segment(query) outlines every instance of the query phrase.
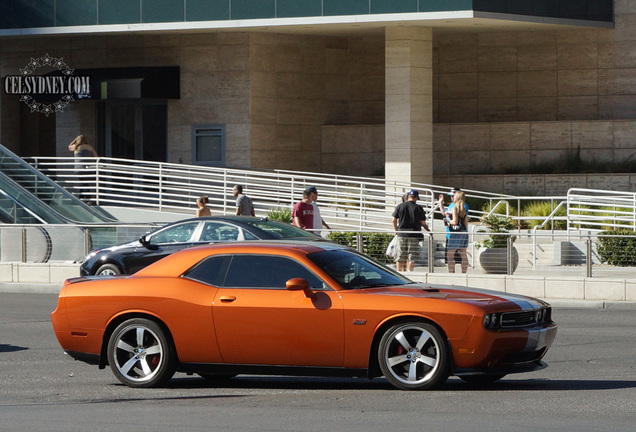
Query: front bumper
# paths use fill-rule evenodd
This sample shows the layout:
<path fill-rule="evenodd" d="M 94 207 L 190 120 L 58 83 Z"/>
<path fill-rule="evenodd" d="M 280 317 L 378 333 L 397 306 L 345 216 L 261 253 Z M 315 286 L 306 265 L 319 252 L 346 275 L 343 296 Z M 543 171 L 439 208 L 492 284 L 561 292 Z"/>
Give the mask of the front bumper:
<path fill-rule="evenodd" d="M 541 361 L 554 341 L 557 331 L 557 326 L 552 322 L 542 326 L 523 329 L 488 331 L 482 332 L 477 338 L 472 340 L 475 349 L 461 349 L 469 346 L 466 340 L 454 344 L 453 354 L 454 360 L 453 375 L 504 374 L 534 371 L 548 366 Z"/>

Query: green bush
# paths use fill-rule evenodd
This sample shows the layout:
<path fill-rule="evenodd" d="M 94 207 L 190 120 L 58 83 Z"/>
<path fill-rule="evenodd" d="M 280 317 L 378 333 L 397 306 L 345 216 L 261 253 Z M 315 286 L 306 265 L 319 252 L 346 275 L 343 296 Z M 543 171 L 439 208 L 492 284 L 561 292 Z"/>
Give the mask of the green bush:
<path fill-rule="evenodd" d="M 618 230 L 608 230 L 598 235 L 597 246 L 597 251 L 602 262 L 610 265 L 619 266 L 632 266 L 636 265 L 636 237 L 617 237 L 624 235 L 634 236 L 636 234 L 631 230 L 622 229 Z"/>
<path fill-rule="evenodd" d="M 383 263 L 389 263 L 393 262 L 391 258 L 385 255 L 386 250 L 394 235 L 389 233 L 362 233 L 362 252 Z M 327 238 L 339 244 L 345 245 L 358 250 L 358 240 L 357 233 L 353 232 L 332 232 L 327 235 Z"/>
<path fill-rule="evenodd" d="M 272 208 L 267 211 L 267 217 L 269 220 L 282 221 L 280 222 L 291 223 L 292 221 L 292 213 L 291 209 L 285 208 Z"/>
<path fill-rule="evenodd" d="M 512 218 L 494 214 L 489 216 L 482 218 L 482 222 L 490 228 L 488 232 L 497 233 L 507 233 L 516 227 L 516 225 Z M 483 247 L 488 248 L 507 248 L 507 236 L 501 235 L 491 235 L 488 239 L 474 243 L 477 248 Z M 512 236 L 513 242 L 516 240 L 516 236 Z"/>
<path fill-rule="evenodd" d="M 490 213 L 493 207 L 497 205 L 500 201 L 493 201 L 492 205 L 488 202 L 483 205 L 481 209 L 486 214 Z M 506 211 L 506 207 L 503 203 L 496 208 L 494 215 L 505 215 Z M 509 216 L 516 216 L 518 212 L 516 205 L 512 205 L 508 203 L 509 212 Z"/>
<path fill-rule="evenodd" d="M 552 213 L 557 204 L 552 205 L 549 201 L 534 201 L 525 205 L 522 211 L 522 215 L 529 217 L 536 217 L 544 219 Z M 567 221 L 563 220 L 553 220 L 554 228 L 559 230 L 567 228 Z M 525 222 L 530 229 L 542 224 L 543 220 L 536 219 L 538 220 L 529 220 Z M 561 207 L 558 211 L 555 216 L 566 216 L 567 212 L 566 207 Z M 552 222 L 548 222 L 542 229 L 552 229 Z"/>

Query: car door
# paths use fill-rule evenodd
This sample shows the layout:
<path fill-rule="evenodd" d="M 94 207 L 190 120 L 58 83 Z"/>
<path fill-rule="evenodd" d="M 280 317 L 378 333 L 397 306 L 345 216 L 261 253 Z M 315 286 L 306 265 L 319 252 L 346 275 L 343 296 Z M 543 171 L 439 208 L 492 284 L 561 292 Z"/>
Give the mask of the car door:
<path fill-rule="evenodd" d="M 312 272 L 299 262 L 288 257 L 269 255 L 233 255 L 222 288 L 218 290 L 214 301 L 213 312 L 218 344 L 223 358 L 226 363 L 335 367 L 342 367 L 344 354 L 343 311 L 339 296 Z M 316 294 L 315 300 L 307 298 L 302 291 L 290 291 L 286 289 L 286 281 L 298 277 L 306 279 Z"/>
<path fill-rule="evenodd" d="M 199 225 L 199 221 L 191 221 L 173 225 L 157 231 L 148 235 L 148 243 L 137 248 L 128 255 L 121 258 L 131 274 L 175 252 L 194 245 L 195 234 Z"/>

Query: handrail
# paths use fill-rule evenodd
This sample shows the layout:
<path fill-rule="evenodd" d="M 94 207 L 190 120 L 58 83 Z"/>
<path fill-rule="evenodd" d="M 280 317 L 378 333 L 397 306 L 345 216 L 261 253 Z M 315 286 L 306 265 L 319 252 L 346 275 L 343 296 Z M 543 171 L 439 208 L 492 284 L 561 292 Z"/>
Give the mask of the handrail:
<path fill-rule="evenodd" d="M 533 238 L 533 257 L 532 259 L 533 267 L 536 267 L 537 246 L 536 239 L 536 231 L 543 228 L 550 221 L 555 217 L 559 209 L 568 203 L 566 201 L 562 201 L 551 213 L 545 220 L 542 224 L 534 226 L 532 231 L 533 233 L 532 240 Z"/>
<path fill-rule="evenodd" d="M 86 166 L 95 175 L 85 179 L 83 186 L 98 205 L 131 206 L 177 212 L 194 212 L 195 199 L 201 195 L 209 195 L 211 200 L 209 207 L 215 212 L 225 214 L 234 213 L 234 200 L 230 192 L 234 184 L 242 184 L 260 213 L 270 209 L 291 208 L 301 197 L 302 190 L 309 186 L 316 186 L 320 192 L 319 203 L 323 216 L 332 226 L 350 229 L 374 228 L 383 231 L 392 230 L 391 213 L 407 190 L 414 188 L 420 191 L 420 204 L 424 206 L 431 229 L 441 222 L 433 217 L 437 208 L 435 196 L 449 192 L 447 187 L 416 183 L 388 181 L 384 179 L 283 170 L 239 169 L 102 157 L 89 160 Z M 636 194 L 632 193 L 578 189 L 571 189 L 566 197 L 523 197 L 464 189 L 468 197 L 490 202 L 490 212 L 486 213 L 477 208 L 471 208 L 471 218 L 480 218 L 506 206 L 506 214 L 519 222 L 526 220 L 545 221 L 544 217 L 510 216 L 513 204 L 520 210 L 524 201 L 549 200 L 552 204 L 563 199 L 568 202 L 568 230 L 584 227 L 594 229 L 626 227 L 636 230 Z M 30 157 L 25 159 L 64 186 L 71 187 L 79 185 L 74 175 L 75 160 L 71 157 Z M 611 204 L 617 207 L 608 213 L 600 207 Z"/>
<path fill-rule="evenodd" d="M 631 192 L 573 188 L 568 191 L 567 199 L 568 205 L 568 217 L 567 226 L 568 230 L 575 228 L 584 228 L 596 230 L 607 229 L 628 228 L 636 232 L 636 193 Z"/>
<path fill-rule="evenodd" d="M 86 179 L 90 184 L 83 184 L 98 205 L 124 205 L 180 212 L 185 210 L 193 212 L 195 199 L 201 195 L 209 195 L 211 211 L 223 214 L 233 213 L 235 208 L 231 191 L 234 184 L 242 184 L 254 203 L 257 210 L 263 212 L 269 209 L 290 208 L 301 199 L 303 190 L 309 186 L 316 186 L 320 192 L 319 203 L 322 215 L 329 224 L 344 228 L 359 228 L 372 227 L 385 231 L 393 229 L 391 214 L 405 192 L 414 188 L 420 190 L 420 203 L 431 216 L 434 211 L 434 192 L 420 184 L 388 182 L 382 179 L 312 173 L 299 173 L 277 170 L 246 170 L 108 158 L 99 157 L 86 162 L 87 170 L 95 172 L 95 177 Z M 27 158 L 41 170 L 68 187 L 78 184 L 73 175 L 74 158 L 40 157 Z"/>

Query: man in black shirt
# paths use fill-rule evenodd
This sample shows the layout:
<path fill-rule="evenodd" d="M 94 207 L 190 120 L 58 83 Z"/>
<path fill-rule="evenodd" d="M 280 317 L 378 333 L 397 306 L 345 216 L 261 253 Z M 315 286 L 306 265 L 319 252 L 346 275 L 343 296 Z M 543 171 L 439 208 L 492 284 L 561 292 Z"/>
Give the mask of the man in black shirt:
<path fill-rule="evenodd" d="M 398 205 L 393 213 L 393 226 L 398 237 L 396 249 L 396 265 L 398 271 L 413 271 L 416 263 L 421 257 L 421 252 L 420 242 L 423 237 L 420 231 L 422 227 L 427 231 L 429 231 L 426 221 L 425 211 L 417 202 L 419 195 L 418 191 L 413 189 L 408 193 L 406 201 Z"/>

